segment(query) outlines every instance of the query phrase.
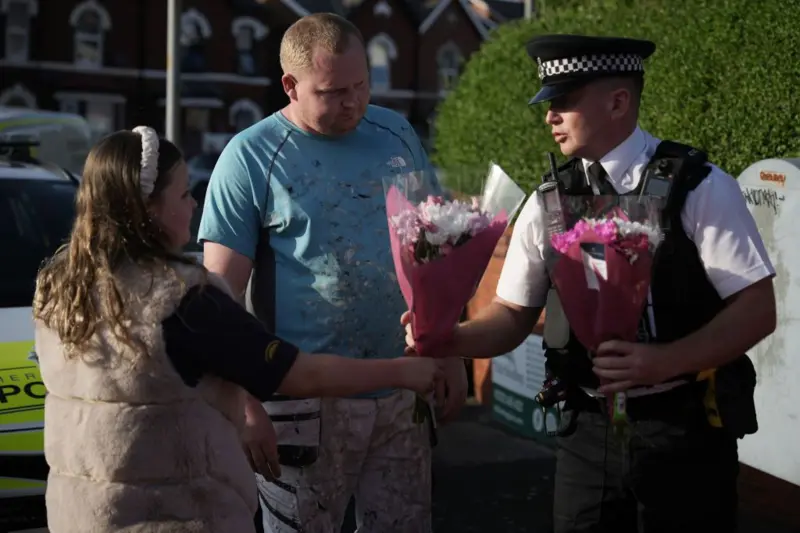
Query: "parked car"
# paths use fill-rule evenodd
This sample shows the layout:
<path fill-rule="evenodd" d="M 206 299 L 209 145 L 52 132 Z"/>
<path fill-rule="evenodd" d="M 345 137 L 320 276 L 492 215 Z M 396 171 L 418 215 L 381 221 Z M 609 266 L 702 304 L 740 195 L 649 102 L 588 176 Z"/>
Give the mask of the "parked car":
<path fill-rule="evenodd" d="M 0 263 L 0 532 L 14 532 L 46 527 L 45 489 L 49 469 L 45 459 L 43 437 L 45 388 L 40 375 L 34 344 L 34 327 L 32 319 L 32 302 L 37 274 L 41 264 L 68 240 L 75 216 L 75 200 L 80 178 L 61 166 L 34 157 L 38 142 L 20 140 L 4 141 L 0 136 L 0 245 L 7 259 Z M 190 244 L 185 251 L 202 261 L 201 249 Z M 192 191 L 201 206 L 205 193 L 205 186 Z M 195 238 L 201 210 L 198 208 L 192 230 Z"/>
<path fill-rule="evenodd" d="M 31 156 L 41 160 L 45 160 L 60 166 L 77 175 L 81 174 L 86 157 L 93 143 L 91 127 L 85 118 L 76 114 L 62 112 L 0 106 L 0 142 L 14 142 L 34 140 L 36 143 L 29 146 Z"/>
<path fill-rule="evenodd" d="M 0 144 L 0 244 L 5 258 L 0 264 L 0 531 L 15 531 L 44 527 L 46 523 L 44 496 L 48 469 L 43 450 L 43 433 L 45 388 L 40 375 L 34 348 L 34 328 L 31 308 L 38 268 L 67 239 L 73 223 L 78 179 L 74 174 L 52 163 L 38 162 L 25 156 L 26 152 L 19 147 Z"/>

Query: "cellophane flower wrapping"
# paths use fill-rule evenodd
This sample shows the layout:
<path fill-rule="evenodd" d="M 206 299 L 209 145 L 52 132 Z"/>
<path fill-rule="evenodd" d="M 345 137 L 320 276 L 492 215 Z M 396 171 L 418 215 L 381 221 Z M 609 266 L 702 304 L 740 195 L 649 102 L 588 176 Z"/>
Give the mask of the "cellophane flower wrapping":
<path fill-rule="evenodd" d="M 569 325 L 578 340 L 593 357 L 601 343 L 611 340 L 638 341 L 644 325 L 643 320 L 649 320 L 648 329 L 656 328 L 651 316 L 646 314 L 654 255 L 663 237 L 660 225 L 660 216 L 663 205 L 661 200 L 652 197 L 620 196 L 565 197 L 561 195 L 560 202 L 563 215 L 561 228 L 549 228 L 545 255 L 551 280 L 556 290 Z M 619 427 L 627 425 L 627 396 L 622 392 L 607 398 L 608 413 L 613 424 Z"/>
<path fill-rule="evenodd" d="M 468 302 L 473 295 L 499 240 L 525 199 L 525 194 L 498 165 L 492 163 L 483 187 L 483 194 L 477 197 L 459 198 L 444 193 L 435 177 L 429 174 L 414 173 L 388 178 L 384 181 L 388 224 L 397 279 L 412 318 L 412 329 L 418 354 L 427 357 L 447 356 L 446 348 Z"/>

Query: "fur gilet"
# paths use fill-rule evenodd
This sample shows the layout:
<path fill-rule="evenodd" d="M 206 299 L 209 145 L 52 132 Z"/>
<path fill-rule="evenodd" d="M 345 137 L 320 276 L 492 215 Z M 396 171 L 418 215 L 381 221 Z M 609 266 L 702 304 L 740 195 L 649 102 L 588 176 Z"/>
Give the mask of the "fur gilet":
<path fill-rule="evenodd" d="M 245 392 L 240 387 L 217 378 L 206 377 L 195 389 L 186 385 L 171 364 L 165 351 L 161 322 L 174 312 L 189 288 L 202 282 L 204 275 L 200 267 L 176 264 L 168 268 L 148 270 L 128 265 L 115 274 L 130 320 L 128 327 L 147 349 L 134 349 L 118 341 L 105 327 L 96 332 L 89 348 L 68 359 L 56 333 L 37 321 L 35 339 L 43 380 L 48 391 L 45 406 L 45 454 L 50 467 L 46 497 L 49 530 L 53 533 L 253 533 L 253 518 L 258 506 L 255 479 L 243 452 L 239 433 L 243 425 Z M 230 293 L 223 280 L 208 273 L 208 281 Z"/>

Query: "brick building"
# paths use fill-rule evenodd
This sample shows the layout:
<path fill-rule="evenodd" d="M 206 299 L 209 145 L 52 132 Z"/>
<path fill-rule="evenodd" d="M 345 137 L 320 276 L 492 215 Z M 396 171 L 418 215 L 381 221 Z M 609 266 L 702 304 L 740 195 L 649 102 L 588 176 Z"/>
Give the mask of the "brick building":
<path fill-rule="evenodd" d="M 285 105 L 286 99 L 280 84 L 279 41 L 286 28 L 301 16 L 318 11 L 336 12 L 351 19 L 363 32 L 370 62 L 374 102 L 391 107 L 405 114 L 424 133 L 437 103 L 456 80 L 465 59 L 478 48 L 497 24 L 522 15 L 522 3 L 498 0 L 183 0 L 181 20 L 181 104 L 182 144 L 189 155 L 201 151 L 210 134 L 231 134 Z M 166 83 L 166 8 L 164 0 L 113 1 L 109 0 L 0 0 L 0 24 L 4 38 L 0 40 L 0 104 L 76 112 L 86 117 L 97 135 L 146 122 L 163 130 Z"/>

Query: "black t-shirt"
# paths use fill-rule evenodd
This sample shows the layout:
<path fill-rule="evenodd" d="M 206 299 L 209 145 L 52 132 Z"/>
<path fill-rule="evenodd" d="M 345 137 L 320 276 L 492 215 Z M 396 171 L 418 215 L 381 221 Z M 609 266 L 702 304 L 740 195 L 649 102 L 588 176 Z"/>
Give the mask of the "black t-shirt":
<path fill-rule="evenodd" d="M 167 355 L 186 384 L 194 387 L 205 374 L 214 375 L 241 386 L 258 399 L 264 401 L 272 396 L 293 364 L 299 352 L 298 348 L 277 338 L 266 330 L 262 323 L 223 291 L 211 285 L 191 288 L 181 302 L 176 312 L 163 321 L 162 325 Z"/>

